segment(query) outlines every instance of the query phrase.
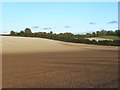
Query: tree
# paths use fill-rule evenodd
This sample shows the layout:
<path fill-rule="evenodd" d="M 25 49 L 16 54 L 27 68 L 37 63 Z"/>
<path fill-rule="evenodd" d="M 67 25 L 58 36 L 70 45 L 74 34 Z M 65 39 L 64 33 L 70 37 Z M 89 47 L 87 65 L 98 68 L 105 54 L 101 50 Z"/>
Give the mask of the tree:
<path fill-rule="evenodd" d="M 95 37 L 96 35 L 95 31 L 94 33 L 93 31 L 92 36 Z"/>
<path fill-rule="evenodd" d="M 52 30 L 51 32 L 50 30 L 50 34 L 53 34 Z"/>
<path fill-rule="evenodd" d="M 100 34 L 101 36 L 100 31 L 98 31 L 96 32 L 97 36 L 100 36 Z"/>
<path fill-rule="evenodd" d="M 106 30 L 101 30 L 101 35 L 106 35 L 107 31 L 106 33 Z"/>
<path fill-rule="evenodd" d="M 25 36 L 25 32 L 24 31 L 20 31 L 20 36 Z"/>
<path fill-rule="evenodd" d="M 110 30 L 111 31 L 107 31 L 107 35 L 114 35 L 114 32 Z"/>
<path fill-rule="evenodd" d="M 116 30 L 115 32 L 115 36 L 116 36 L 120 37 L 120 30 Z"/>
<path fill-rule="evenodd" d="M 91 33 L 86 33 L 86 38 L 87 38 L 91 37 Z"/>
<path fill-rule="evenodd" d="M 23 31 L 25 32 L 25 36 L 27 37 L 32 36 L 32 32 L 31 29 L 27 28 Z"/>
<path fill-rule="evenodd" d="M 16 34 L 13 30 L 9 32 L 11 33 L 10 34 L 11 36 L 15 36 Z"/>

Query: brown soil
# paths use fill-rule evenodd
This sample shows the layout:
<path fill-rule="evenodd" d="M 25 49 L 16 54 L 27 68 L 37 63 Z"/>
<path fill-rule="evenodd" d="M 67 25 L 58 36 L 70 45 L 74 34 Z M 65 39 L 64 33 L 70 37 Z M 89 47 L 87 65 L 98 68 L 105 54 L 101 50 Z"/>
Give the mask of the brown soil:
<path fill-rule="evenodd" d="M 104 87 L 110 87 L 115 88 L 113 87 L 118 87 L 118 81 L 117 83 L 118 75 L 118 51 L 115 47 L 95 46 L 94 47 L 90 45 L 80 44 L 81 45 L 76 44 L 72 44 L 59 42 L 52 41 L 47 45 L 44 46 L 42 42 L 42 48 L 47 46 L 50 47 L 46 49 L 42 49 L 43 51 L 40 51 L 39 47 L 36 45 L 40 46 L 40 43 L 37 44 L 38 41 L 34 41 L 37 43 L 32 43 L 32 45 L 37 47 L 33 47 L 30 50 L 30 46 L 26 47 L 27 49 L 24 48 L 22 49 L 18 44 L 13 42 L 18 42 L 11 39 L 4 39 L 3 44 L 2 66 L 2 82 L 3 88 L 83 88 Z M 19 46 L 18 52 L 14 50 L 17 50 L 16 47 Z M 26 45 L 30 42 L 30 41 L 27 42 L 23 44 Z M 13 49 L 13 51 L 8 51 L 11 50 L 10 47 Z M 42 40 L 46 43 L 48 42 L 46 41 Z M 22 50 L 26 50 L 25 53 Z M 13 47 L 11 46 L 15 46 L 15 49 Z M 54 47 L 56 49 L 54 52 Z M 18 43 L 20 39 L 19 38 Z"/>
<path fill-rule="evenodd" d="M 116 56 L 117 52 L 113 51 L 110 52 L 106 51 L 93 51 L 72 52 L 68 52 L 44 53 L 22 54 L 15 54 L 3 55 L 3 87 L 12 88 L 56 88 L 60 87 L 67 88 L 81 88 L 100 87 L 102 84 L 102 87 L 105 87 L 105 85 L 108 87 L 117 87 L 117 82 L 114 84 L 106 85 L 106 83 L 108 83 L 114 80 L 115 81 L 117 80 L 118 76 L 118 59 Z"/>

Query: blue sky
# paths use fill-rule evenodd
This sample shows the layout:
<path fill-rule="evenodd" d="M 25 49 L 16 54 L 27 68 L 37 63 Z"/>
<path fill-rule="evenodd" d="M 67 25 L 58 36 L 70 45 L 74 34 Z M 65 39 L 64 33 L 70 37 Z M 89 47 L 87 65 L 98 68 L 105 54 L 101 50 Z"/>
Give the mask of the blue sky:
<path fill-rule="evenodd" d="M 33 32 L 37 32 L 42 31 L 48 32 L 52 31 L 56 33 L 65 32 L 79 33 L 83 33 L 95 31 L 104 29 L 109 30 L 114 30 L 118 29 L 118 3 L 116 2 L 5 2 L 3 3 L 2 4 L 2 33 L 9 33 L 11 30 L 18 31 L 24 30 L 26 28 L 31 28 Z"/>

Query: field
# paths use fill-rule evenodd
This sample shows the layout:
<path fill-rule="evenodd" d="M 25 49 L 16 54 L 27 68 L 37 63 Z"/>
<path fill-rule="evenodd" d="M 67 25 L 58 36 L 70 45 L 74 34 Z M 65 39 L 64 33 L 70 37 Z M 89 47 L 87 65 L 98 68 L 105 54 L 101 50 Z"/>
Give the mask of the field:
<path fill-rule="evenodd" d="M 104 35 L 106 36 L 99 36 L 99 38 L 111 39 L 113 40 L 120 39 L 119 37 L 115 36 L 110 36 Z"/>
<path fill-rule="evenodd" d="M 108 87 L 118 87 L 118 81 L 117 83 L 118 77 L 118 47 L 110 46 L 101 46 L 82 44 L 77 44 L 64 42 L 45 39 L 38 38 L 18 37 L 10 37 L 4 36 L 4 37 L 0 37 L 1 38 L 2 38 L 2 49 L 3 53 L 2 58 L 3 58 L 2 65 L 2 74 L 3 88 L 86 88 L 103 87 L 101 88 Z"/>

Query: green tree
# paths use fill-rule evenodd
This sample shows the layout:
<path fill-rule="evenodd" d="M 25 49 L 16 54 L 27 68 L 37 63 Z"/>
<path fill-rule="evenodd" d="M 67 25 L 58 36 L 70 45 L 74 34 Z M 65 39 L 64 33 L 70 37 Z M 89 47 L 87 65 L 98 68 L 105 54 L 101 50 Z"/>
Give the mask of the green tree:
<path fill-rule="evenodd" d="M 32 36 L 32 32 L 31 29 L 27 28 L 23 31 L 25 32 L 25 36 L 27 37 Z"/>
<path fill-rule="evenodd" d="M 106 33 L 106 30 L 101 30 L 100 34 L 101 32 L 101 35 L 106 35 L 107 31 Z"/>
<path fill-rule="evenodd" d="M 50 30 L 50 34 L 53 34 L 52 30 L 51 32 Z"/>
<path fill-rule="evenodd" d="M 107 31 L 107 35 L 114 35 L 114 32 L 110 30 L 111 31 Z"/>
<path fill-rule="evenodd" d="M 95 31 L 94 33 L 93 31 L 92 36 L 95 37 L 96 35 Z"/>
<path fill-rule="evenodd" d="M 115 32 L 115 36 L 116 36 L 120 37 L 120 30 L 116 30 Z"/>
<path fill-rule="evenodd" d="M 20 31 L 20 36 L 25 36 L 25 32 L 24 31 Z"/>
<path fill-rule="evenodd" d="M 86 38 L 87 38 L 91 37 L 91 33 L 86 33 Z"/>
<path fill-rule="evenodd" d="M 10 34 L 11 36 L 15 36 L 16 34 L 13 30 L 9 32 L 11 33 Z"/>

